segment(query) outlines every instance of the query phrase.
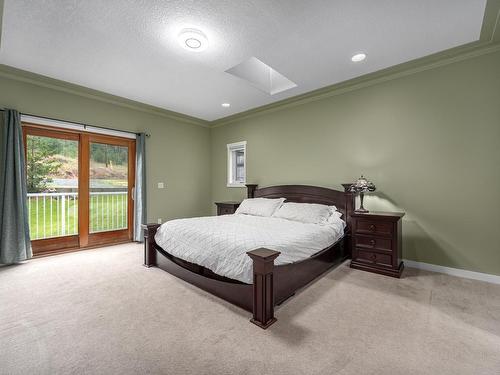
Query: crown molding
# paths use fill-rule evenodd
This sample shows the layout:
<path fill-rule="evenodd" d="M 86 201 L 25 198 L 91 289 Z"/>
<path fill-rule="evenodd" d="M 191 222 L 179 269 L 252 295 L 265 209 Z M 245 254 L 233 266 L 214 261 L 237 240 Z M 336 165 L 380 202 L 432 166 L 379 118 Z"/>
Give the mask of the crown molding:
<path fill-rule="evenodd" d="M 52 78 L 15 68 L 0 63 L 0 77 L 4 77 L 8 79 L 29 83 L 42 87 L 48 88 L 111 104 L 167 118 L 181 122 L 192 124 L 204 127 L 209 127 L 209 122 L 205 120 L 160 108 L 103 92 Z"/>
<path fill-rule="evenodd" d="M 205 120 L 180 113 L 153 106 L 88 88 L 0 64 L 0 76 L 10 79 L 24 82 L 120 106 L 186 123 L 213 128 L 233 123 L 245 119 L 281 110 L 357 90 L 374 85 L 465 60 L 500 51 L 500 0 L 487 0 L 480 36 L 478 41 L 430 55 L 322 88 L 266 105 L 212 121 Z M 0 0 L 0 46 L 1 44 L 1 29 L 4 0 Z"/>
<path fill-rule="evenodd" d="M 209 122 L 210 126 L 214 128 L 252 117 L 319 100 L 349 92 L 432 69 L 483 55 L 500 51 L 500 0 L 487 0 L 479 40 L 474 42 L 430 55 L 381 70 L 322 88 L 266 105 Z"/>
<path fill-rule="evenodd" d="M 478 41 L 431 55 L 375 72 L 371 73 L 346 81 L 273 103 L 210 122 L 211 128 L 215 128 L 253 117 L 328 98 L 407 76 L 484 55 L 500 51 L 500 43 L 486 42 Z"/>

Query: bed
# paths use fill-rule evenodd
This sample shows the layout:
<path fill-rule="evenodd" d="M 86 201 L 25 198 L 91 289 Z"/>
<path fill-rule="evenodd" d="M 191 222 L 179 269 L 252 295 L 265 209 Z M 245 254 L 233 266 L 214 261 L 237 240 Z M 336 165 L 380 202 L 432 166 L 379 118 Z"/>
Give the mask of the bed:
<path fill-rule="evenodd" d="M 336 207 L 342 215 L 342 220 L 327 227 L 292 222 L 282 219 L 233 215 L 175 220 L 166 225 L 148 224 L 143 226 L 145 239 L 144 262 L 145 267 L 156 266 L 192 284 L 252 313 L 251 322 L 265 329 L 275 322 L 274 307 L 280 304 L 332 267 L 350 256 L 350 216 L 354 209 L 354 196 L 347 191 L 350 184 L 343 184 L 345 192 L 319 187 L 299 185 L 288 185 L 260 188 L 256 185 L 247 185 L 247 198 L 285 198 L 286 202 L 317 203 Z"/>

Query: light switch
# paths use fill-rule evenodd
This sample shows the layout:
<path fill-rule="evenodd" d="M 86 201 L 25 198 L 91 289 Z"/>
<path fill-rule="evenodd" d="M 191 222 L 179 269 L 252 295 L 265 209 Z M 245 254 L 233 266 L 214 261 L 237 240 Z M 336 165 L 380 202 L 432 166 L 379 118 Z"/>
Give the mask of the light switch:
<path fill-rule="evenodd" d="M 157 222 L 158 224 L 162 224 L 162 218 L 158 218 Z"/>
<path fill-rule="evenodd" d="M 158 185 L 158 189 L 164 189 L 164 183 L 163 182 L 159 182 Z"/>

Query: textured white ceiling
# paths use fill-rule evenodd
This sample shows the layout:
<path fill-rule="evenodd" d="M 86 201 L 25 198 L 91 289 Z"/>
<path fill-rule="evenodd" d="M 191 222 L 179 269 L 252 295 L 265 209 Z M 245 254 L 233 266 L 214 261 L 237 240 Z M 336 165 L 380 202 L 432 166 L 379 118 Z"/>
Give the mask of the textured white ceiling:
<path fill-rule="evenodd" d="M 162 1 L 158 0 L 5 0 L 0 62 L 4 64 L 207 120 L 213 120 L 290 97 L 479 39 L 486 0 L 243 0 L 239 1 L 221 0 Z M 225 71 L 253 55 L 280 72 L 299 86 L 272 96 Z M 210 44 L 206 52 L 194 53 L 181 48 L 177 40 L 178 31 L 188 27 L 201 29 L 207 36 Z M 349 58 L 361 50 L 369 56 L 363 63 L 353 64 Z M 220 107 L 223 102 L 232 103 L 230 108 Z"/>

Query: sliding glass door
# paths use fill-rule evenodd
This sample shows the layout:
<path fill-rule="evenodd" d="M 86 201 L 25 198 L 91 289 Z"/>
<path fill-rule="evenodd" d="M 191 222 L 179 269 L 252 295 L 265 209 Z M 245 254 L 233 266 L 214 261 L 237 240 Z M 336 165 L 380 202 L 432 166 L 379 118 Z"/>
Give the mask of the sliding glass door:
<path fill-rule="evenodd" d="M 131 208 L 133 204 L 132 197 L 132 188 L 134 183 L 135 147 L 135 140 L 123 139 L 104 136 L 89 136 L 89 165 L 90 169 L 89 178 L 89 243 L 93 244 L 108 243 L 112 239 L 123 241 L 132 238 L 132 223 L 133 217 Z"/>
<path fill-rule="evenodd" d="M 60 132 L 36 128 L 30 128 L 28 132 L 25 127 L 24 137 L 26 154 L 26 166 L 27 188 L 28 193 L 27 202 L 30 232 L 34 250 L 52 251 L 62 248 L 79 246 L 79 190 L 80 182 L 79 175 L 80 143 L 78 134 Z"/>
<path fill-rule="evenodd" d="M 28 124 L 23 124 L 26 159 L 26 166 L 30 233 L 34 254 L 38 255 L 51 252 L 127 241 L 132 239 L 133 217 L 133 208 L 132 193 L 135 171 L 135 140 L 80 132 L 55 129 Z"/>

